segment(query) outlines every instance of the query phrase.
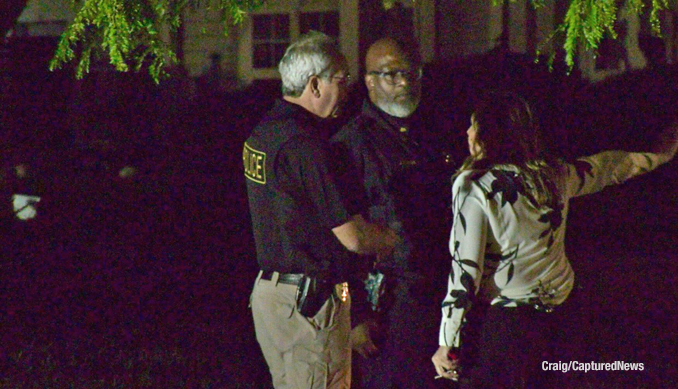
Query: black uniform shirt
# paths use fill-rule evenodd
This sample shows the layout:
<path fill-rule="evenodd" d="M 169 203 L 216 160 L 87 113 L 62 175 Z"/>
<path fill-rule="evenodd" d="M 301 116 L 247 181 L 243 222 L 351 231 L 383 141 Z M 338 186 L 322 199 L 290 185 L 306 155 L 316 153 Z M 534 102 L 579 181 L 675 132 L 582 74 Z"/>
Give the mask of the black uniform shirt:
<path fill-rule="evenodd" d="M 447 145 L 435 145 L 435 134 L 432 128 L 423 128 L 422 118 L 401 119 L 386 114 L 365 100 L 361 114 L 334 136 L 333 140 L 343 145 L 365 191 L 362 196 L 366 201 L 364 214 L 369 216 L 370 221 L 385 223 L 399 234 L 403 242 L 395 247 L 391 263 L 382 260 L 382 269 L 390 268 L 396 274 L 405 275 L 408 271 L 423 275 L 431 270 L 432 262 L 441 262 L 431 257 L 446 258 L 446 238 L 449 230 L 447 221 L 450 178 L 452 165 L 441 150 Z"/>
<path fill-rule="evenodd" d="M 244 145 L 243 159 L 258 262 L 262 269 L 287 273 L 302 273 L 334 282 L 344 282 L 350 257 L 331 230 L 349 221 L 352 214 L 336 182 L 335 173 L 331 168 L 333 155 L 326 135 L 319 118 L 297 105 L 279 100 L 252 133 Z"/>

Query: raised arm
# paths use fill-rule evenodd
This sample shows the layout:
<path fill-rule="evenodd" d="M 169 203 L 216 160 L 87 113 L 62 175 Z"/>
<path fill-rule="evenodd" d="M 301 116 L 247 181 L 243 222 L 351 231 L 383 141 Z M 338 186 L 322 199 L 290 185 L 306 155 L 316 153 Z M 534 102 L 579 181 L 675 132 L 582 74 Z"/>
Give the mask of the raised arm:
<path fill-rule="evenodd" d="M 678 122 L 666 129 L 662 133 L 650 152 L 605 151 L 594 155 L 580 158 L 571 164 L 565 164 L 566 172 L 566 185 L 569 197 L 575 197 L 598 192 L 607 186 L 619 184 L 631 178 L 651 171 L 663 164 L 668 162 L 675 156 L 678 149 Z"/>

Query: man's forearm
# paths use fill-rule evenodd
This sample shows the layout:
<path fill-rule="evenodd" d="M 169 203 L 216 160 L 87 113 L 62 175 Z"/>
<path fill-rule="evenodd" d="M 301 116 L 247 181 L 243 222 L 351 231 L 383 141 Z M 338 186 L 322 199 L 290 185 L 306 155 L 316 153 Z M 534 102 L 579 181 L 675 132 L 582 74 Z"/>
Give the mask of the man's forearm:
<path fill-rule="evenodd" d="M 398 238 L 394 231 L 388 228 L 372 223 L 364 222 L 363 229 L 364 227 L 364 236 L 360 248 L 361 250 L 356 253 L 368 255 L 377 255 L 390 253 L 398 240 Z"/>
<path fill-rule="evenodd" d="M 356 215 L 348 222 L 332 230 L 342 244 L 350 251 L 363 255 L 374 255 L 385 254 L 391 251 L 398 240 L 396 233 L 390 229 L 371 223 L 366 222 L 360 215 Z"/>

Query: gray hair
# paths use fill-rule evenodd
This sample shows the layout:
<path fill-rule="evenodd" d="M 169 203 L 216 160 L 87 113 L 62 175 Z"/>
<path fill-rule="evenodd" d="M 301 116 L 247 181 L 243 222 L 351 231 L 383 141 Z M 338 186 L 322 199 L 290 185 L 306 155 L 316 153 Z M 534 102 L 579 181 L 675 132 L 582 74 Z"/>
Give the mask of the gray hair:
<path fill-rule="evenodd" d="M 322 33 L 316 31 L 313 31 L 301 36 L 297 41 L 289 46 L 279 64 L 278 67 L 282 82 L 282 92 L 284 96 L 300 97 L 303 92 L 310 77 L 315 76 L 326 78 L 330 76 L 330 72 L 338 68 L 345 59 L 339 50 L 334 39 Z"/>

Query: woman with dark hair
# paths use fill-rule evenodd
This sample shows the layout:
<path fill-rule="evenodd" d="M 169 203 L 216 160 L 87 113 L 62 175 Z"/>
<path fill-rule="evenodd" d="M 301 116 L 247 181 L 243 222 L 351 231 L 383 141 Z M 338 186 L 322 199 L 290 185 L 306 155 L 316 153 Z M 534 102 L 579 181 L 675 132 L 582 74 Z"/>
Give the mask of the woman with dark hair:
<path fill-rule="evenodd" d="M 529 383 L 530 373 L 538 368 L 546 343 L 549 314 L 566 300 L 573 287 L 574 273 L 565 254 L 565 226 L 570 198 L 593 193 L 651 170 L 672 159 L 678 148 L 678 135 L 674 126 L 656 153 L 639 153 L 619 151 L 608 151 L 582 158 L 571 164 L 552 160 L 545 153 L 527 101 L 512 93 L 496 92 L 488 95 L 475 109 L 468 133 L 470 156 L 455 175 L 452 190 L 453 223 L 450 240 L 452 265 L 448 281 L 448 291 L 442 305 L 443 316 L 440 329 L 439 348 L 432 359 L 439 376 L 455 380 L 459 379 L 460 360 L 451 354 L 460 346 L 460 331 L 472 307 L 473 316 L 482 311 L 482 319 L 475 329 L 475 320 L 464 331 L 474 333 L 476 354 L 474 366 L 464 372 L 463 387 L 520 388 Z"/>

